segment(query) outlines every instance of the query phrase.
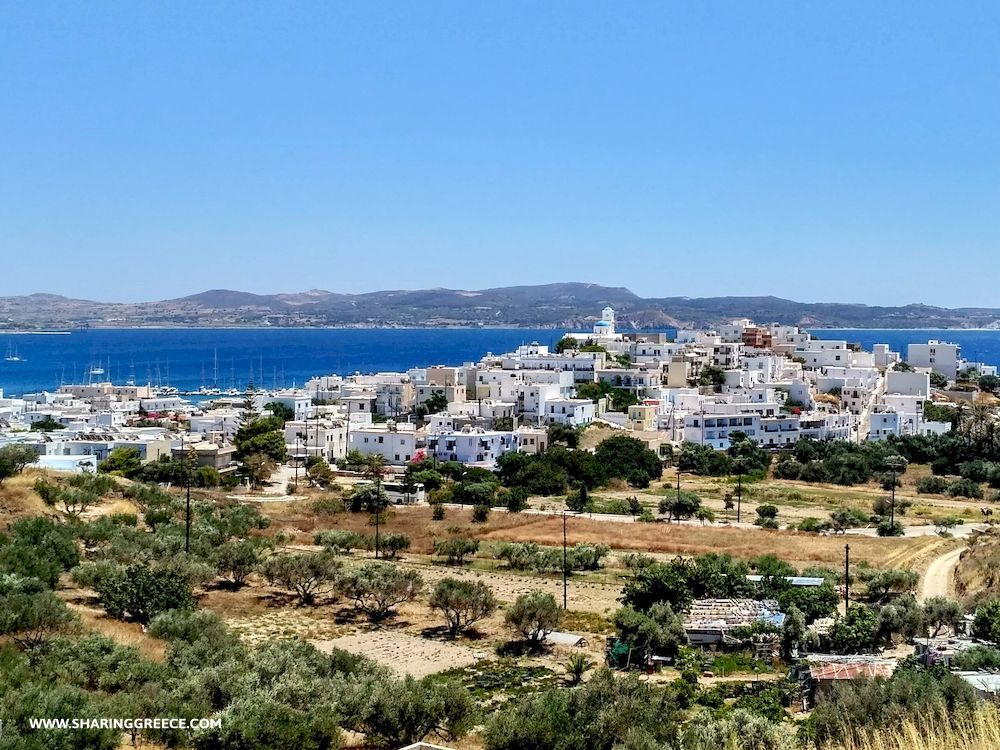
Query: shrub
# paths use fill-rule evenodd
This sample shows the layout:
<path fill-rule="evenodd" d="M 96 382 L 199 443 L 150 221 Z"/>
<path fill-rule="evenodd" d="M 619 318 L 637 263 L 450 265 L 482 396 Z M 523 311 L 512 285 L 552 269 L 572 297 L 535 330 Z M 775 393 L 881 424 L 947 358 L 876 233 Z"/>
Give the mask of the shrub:
<path fill-rule="evenodd" d="M 890 522 L 889 518 L 883 517 L 878 523 L 876 529 L 878 536 L 883 537 L 894 537 L 903 536 L 904 529 L 900 521 Z"/>
<path fill-rule="evenodd" d="M 484 523 L 488 520 L 490 512 L 490 506 L 486 504 L 478 504 L 474 506 L 472 518 L 473 522 L 480 523 Z"/>
<path fill-rule="evenodd" d="M 917 492 L 921 494 L 942 494 L 947 491 L 949 483 L 945 478 L 933 475 L 929 475 L 920 478 L 917 482 L 916 487 Z"/>
<path fill-rule="evenodd" d="M 545 639 L 561 622 L 562 614 L 552 594 L 540 591 L 534 591 L 518 597 L 505 614 L 505 623 L 517 632 L 533 647 L 538 647 Z"/>
<path fill-rule="evenodd" d="M 443 503 L 434 503 L 432 506 L 432 512 L 431 516 L 433 521 L 440 521 L 445 519 L 445 509 Z"/>
<path fill-rule="evenodd" d="M 476 622 L 492 614 L 497 609 L 497 602 L 490 588 L 485 583 L 459 580 L 452 578 L 444 578 L 439 580 L 430 598 L 430 607 L 441 612 L 446 621 L 452 639 Z"/>
<path fill-rule="evenodd" d="M 381 535 L 379 547 L 383 557 L 390 560 L 395 559 L 399 553 L 409 549 L 411 545 L 411 538 L 403 533 L 390 532 Z"/>
<path fill-rule="evenodd" d="M 796 528 L 799 531 L 817 533 L 825 530 L 826 524 L 818 519 L 813 517 L 807 517 L 799 522 Z"/>
<path fill-rule="evenodd" d="M 585 654 L 581 653 L 573 653 L 570 657 L 566 665 L 566 672 L 569 678 L 569 685 L 574 686 L 579 685 L 582 681 L 584 674 L 594 666 Z"/>
<path fill-rule="evenodd" d="M 356 532 L 344 530 L 324 530 L 314 534 L 314 544 L 322 546 L 334 553 L 341 554 L 350 554 L 353 549 L 365 549 L 369 546 L 366 538 Z"/>
<path fill-rule="evenodd" d="M 983 490 L 979 483 L 965 478 L 961 478 L 953 481 L 949 484 L 946 491 L 949 496 L 979 499 L 983 497 Z"/>
<path fill-rule="evenodd" d="M 451 565 L 463 565 L 467 556 L 475 555 L 479 548 L 479 541 L 465 538 L 450 538 L 443 540 L 436 540 L 434 543 L 434 551 L 436 555 L 442 556 L 446 557 L 446 564 Z"/>

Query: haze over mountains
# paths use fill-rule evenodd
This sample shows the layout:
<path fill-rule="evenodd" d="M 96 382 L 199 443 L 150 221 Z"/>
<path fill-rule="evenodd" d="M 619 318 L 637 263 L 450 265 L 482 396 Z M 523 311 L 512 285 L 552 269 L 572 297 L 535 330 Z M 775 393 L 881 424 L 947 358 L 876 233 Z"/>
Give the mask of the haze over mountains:
<path fill-rule="evenodd" d="M 219 289 L 170 300 L 135 303 L 98 302 L 47 294 L 0 297 L 0 320 L 7 329 L 50 329 L 95 327 L 166 326 L 340 326 L 363 327 L 398 326 L 486 326 L 571 328 L 588 325 L 606 304 L 616 309 L 620 329 L 666 327 L 709 327 L 734 318 L 748 317 L 760 322 L 777 322 L 815 328 L 1000 328 L 1000 309 L 972 308 L 951 309 L 918 304 L 895 307 L 854 304 L 797 302 L 776 297 L 642 298 L 627 289 L 584 283 L 558 283 L 473 290 L 436 289 L 379 291 L 360 294 L 342 294 L 323 290 L 267 295 Z"/>

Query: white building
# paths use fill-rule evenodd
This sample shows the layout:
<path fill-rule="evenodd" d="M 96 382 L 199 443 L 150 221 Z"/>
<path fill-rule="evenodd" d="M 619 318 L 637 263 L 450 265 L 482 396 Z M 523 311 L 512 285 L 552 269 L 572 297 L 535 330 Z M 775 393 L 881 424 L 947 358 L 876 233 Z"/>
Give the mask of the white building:
<path fill-rule="evenodd" d="M 918 368 L 926 368 L 937 372 L 952 380 L 956 378 L 961 357 L 959 345 L 930 339 L 927 344 L 908 344 L 907 361 L 911 366 Z"/>
<path fill-rule="evenodd" d="M 590 424 L 595 419 L 595 405 L 590 399 L 554 399 L 546 403 L 545 420 L 547 424 L 561 424 L 576 427 Z"/>

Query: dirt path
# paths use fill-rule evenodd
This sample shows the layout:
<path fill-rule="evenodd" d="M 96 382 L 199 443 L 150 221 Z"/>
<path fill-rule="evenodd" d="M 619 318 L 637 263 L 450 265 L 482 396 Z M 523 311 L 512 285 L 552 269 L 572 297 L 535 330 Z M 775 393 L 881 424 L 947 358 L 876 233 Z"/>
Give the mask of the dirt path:
<path fill-rule="evenodd" d="M 920 582 L 917 597 L 920 602 L 934 596 L 951 596 L 953 592 L 953 585 L 954 571 L 964 548 L 959 547 L 936 558 L 931 562 Z"/>

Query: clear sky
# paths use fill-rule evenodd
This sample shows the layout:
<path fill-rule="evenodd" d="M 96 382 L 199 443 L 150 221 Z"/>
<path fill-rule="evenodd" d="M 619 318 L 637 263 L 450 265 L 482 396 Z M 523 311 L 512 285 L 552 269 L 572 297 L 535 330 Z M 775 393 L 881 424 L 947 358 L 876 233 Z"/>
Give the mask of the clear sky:
<path fill-rule="evenodd" d="M 0 14 L 0 295 L 41 291 L 108 300 L 160 299 L 221 287 L 268 293 L 320 288 L 346 292 L 443 286 L 467 288 L 574 280 L 625 286 L 644 296 L 777 295 L 808 301 L 1000 306 L 1000 2 L 535 2 L 59 2 L 6 0 Z"/>

